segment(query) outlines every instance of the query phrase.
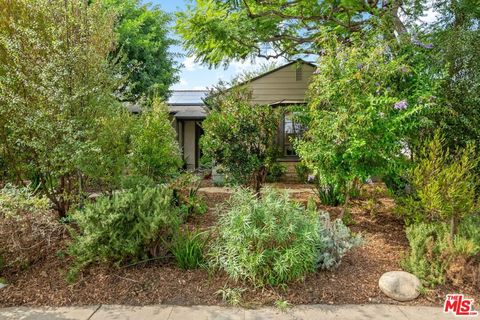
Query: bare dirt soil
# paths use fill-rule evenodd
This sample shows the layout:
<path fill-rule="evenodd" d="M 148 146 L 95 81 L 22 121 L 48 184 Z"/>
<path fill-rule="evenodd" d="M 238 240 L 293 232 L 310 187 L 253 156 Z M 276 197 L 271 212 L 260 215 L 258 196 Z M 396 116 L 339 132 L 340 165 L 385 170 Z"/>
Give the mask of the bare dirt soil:
<path fill-rule="evenodd" d="M 256 289 L 243 283 L 236 283 L 220 272 L 212 274 L 205 270 L 182 271 L 175 266 L 171 257 L 119 269 L 107 266 L 91 266 L 80 275 L 76 283 L 70 284 L 64 278 L 72 260 L 62 254 L 68 244 L 68 235 L 49 247 L 44 258 L 37 261 L 20 272 L 3 275 L 10 284 L 0 291 L 0 307 L 15 306 L 54 306 L 104 304 L 146 305 L 150 304 L 201 305 L 220 305 L 225 304 L 217 292 L 224 288 L 244 288 L 243 299 L 245 306 L 271 305 L 278 300 L 286 300 L 292 304 L 324 303 L 329 304 L 399 303 L 385 296 L 378 287 L 378 279 L 384 272 L 401 269 L 400 262 L 408 247 L 402 219 L 394 215 L 394 201 L 387 196 L 381 186 L 369 186 L 359 198 L 353 200 L 350 208 L 352 225 L 351 229 L 362 234 L 364 244 L 348 253 L 344 258 L 339 268 L 334 271 L 319 271 L 306 277 L 303 281 L 291 283 L 284 287 Z M 188 223 L 191 228 L 206 229 L 214 226 L 219 212 L 214 208 L 229 198 L 230 190 L 205 186 L 200 191 L 210 208 L 204 216 L 195 218 Z M 427 292 L 416 300 L 407 304 L 438 305 L 442 303 L 446 293 L 460 292 L 476 300 L 480 298 L 478 292 L 472 287 L 466 286 L 460 287 L 444 286 Z M 304 203 L 314 194 L 309 185 L 285 185 L 277 184 L 276 186 L 290 189 L 291 198 Z M 324 206 L 319 204 L 321 208 L 330 212 L 333 218 L 340 212 L 341 208 Z"/>

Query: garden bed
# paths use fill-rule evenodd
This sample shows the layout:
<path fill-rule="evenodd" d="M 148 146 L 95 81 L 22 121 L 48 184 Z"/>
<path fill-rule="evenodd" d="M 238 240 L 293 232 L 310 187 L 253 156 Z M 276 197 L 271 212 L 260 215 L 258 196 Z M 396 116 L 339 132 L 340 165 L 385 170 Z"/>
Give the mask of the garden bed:
<path fill-rule="evenodd" d="M 397 303 L 380 292 L 378 286 L 378 279 L 385 271 L 400 270 L 400 261 L 408 246 L 402 220 L 394 215 L 393 210 L 394 205 L 393 200 L 383 194 L 377 197 L 376 204 L 372 207 L 369 196 L 352 201 L 351 211 L 352 219 L 351 229 L 355 232 L 360 232 L 364 239 L 364 244 L 348 253 L 344 258 L 339 268 L 334 271 L 319 271 L 306 277 L 304 281 L 290 283 L 286 288 L 270 288 L 256 289 L 250 286 L 230 280 L 222 273 L 210 274 L 205 270 L 183 271 L 175 266 L 173 259 L 169 258 L 144 263 L 119 269 L 103 266 L 92 266 L 83 271 L 75 284 L 69 284 L 65 279 L 71 261 L 62 254 L 68 240 L 67 235 L 49 248 L 47 256 L 19 273 L 4 275 L 10 284 L 0 292 L 0 307 L 25 305 L 32 306 L 46 305 L 51 306 L 100 304 L 122 304 L 135 305 L 162 304 L 188 305 L 197 304 L 208 305 L 225 303 L 217 292 L 225 288 L 244 288 L 243 299 L 246 306 L 270 305 L 279 300 L 286 300 L 292 304 L 328 303 L 335 304 Z M 216 205 L 228 199 L 230 192 L 226 189 L 205 186 L 199 191 L 207 200 L 209 209 L 205 216 L 197 217 L 189 222 L 189 226 L 204 229 L 213 226 L 217 219 Z M 477 300 L 480 297 L 473 287 L 465 286 L 459 287 L 443 286 L 428 292 L 409 304 L 438 305 L 442 303 L 446 293 L 461 292 Z M 291 197 L 304 203 L 313 193 L 309 185 L 279 185 L 289 188 Z M 340 209 L 320 206 L 330 212 L 333 218 L 339 213 Z"/>

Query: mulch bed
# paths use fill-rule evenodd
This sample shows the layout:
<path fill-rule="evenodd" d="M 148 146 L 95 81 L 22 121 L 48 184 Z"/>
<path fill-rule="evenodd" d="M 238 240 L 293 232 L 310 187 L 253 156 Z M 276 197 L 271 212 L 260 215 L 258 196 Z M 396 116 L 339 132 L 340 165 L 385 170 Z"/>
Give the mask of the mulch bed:
<path fill-rule="evenodd" d="M 332 272 L 320 271 L 307 276 L 305 280 L 291 283 L 286 288 L 270 288 L 256 289 L 242 283 L 235 283 L 222 273 L 210 274 L 204 270 L 182 271 L 175 266 L 172 259 L 159 260 L 119 269 L 105 266 L 93 266 L 86 269 L 79 277 L 75 284 L 66 283 L 65 276 L 71 262 L 57 253 L 67 245 L 68 237 L 50 248 L 47 256 L 22 272 L 4 275 L 10 284 L 0 291 L 0 307 L 17 306 L 56 306 L 102 304 L 148 305 L 148 304 L 201 305 L 221 305 L 225 304 L 216 292 L 224 288 L 244 288 L 243 298 L 245 306 L 271 305 L 277 300 L 281 299 L 293 304 L 350 304 L 381 303 L 400 304 L 382 294 L 378 287 L 378 279 L 385 271 L 400 270 L 400 261 L 408 247 L 402 220 L 393 213 L 394 202 L 383 194 L 377 200 L 374 212 L 369 212 L 371 208 L 366 206 L 367 199 L 353 199 L 351 211 L 353 222 L 351 229 L 362 234 L 364 239 L 364 245 L 350 252 L 345 256 L 339 268 Z M 210 209 L 205 216 L 196 218 L 189 222 L 190 226 L 203 229 L 213 226 L 217 218 L 217 211 L 213 207 L 229 198 L 229 193 L 215 193 L 213 188 L 201 192 L 206 199 Z M 467 286 L 462 287 L 442 286 L 407 304 L 441 305 L 446 293 L 460 292 L 479 301 L 478 291 Z M 303 192 L 292 192 L 291 197 L 304 203 L 313 193 Z M 335 216 L 339 213 L 340 209 L 321 206 Z M 304 189 L 309 187 L 304 185 L 287 185 L 292 189 Z"/>

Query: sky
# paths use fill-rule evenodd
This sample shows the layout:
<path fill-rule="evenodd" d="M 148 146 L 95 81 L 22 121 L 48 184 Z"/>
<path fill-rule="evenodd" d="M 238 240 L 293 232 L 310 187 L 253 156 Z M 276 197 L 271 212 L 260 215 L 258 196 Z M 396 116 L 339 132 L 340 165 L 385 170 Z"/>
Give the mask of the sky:
<path fill-rule="evenodd" d="M 210 69 L 208 67 L 195 62 L 195 57 L 191 56 L 185 56 L 177 60 L 182 64 L 179 82 L 172 86 L 172 90 L 201 89 L 205 89 L 217 83 L 221 80 L 229 81 L 236 75 L 244 71 L 249 71 L 254 70 L 267 61 L 264 59 L 256 59 L 256 61 L 236 61 L 230 64 L 226 69 L 222 67 L 218 68 Z M 160 6 L 161 9 L 173 15 L 175 11 L 183 10 L 186 6 L 187 0 L 150 0 L 144 2 Z M 185 50 L 180 46 L 175 46 L 171 48 L 173 52 L 185 54 Z M 271 59 L 267 62 L 275 62 L 279 64 L 286 63 L 286 61 L 282 59 L 278 59 L 274 61 Z"/>

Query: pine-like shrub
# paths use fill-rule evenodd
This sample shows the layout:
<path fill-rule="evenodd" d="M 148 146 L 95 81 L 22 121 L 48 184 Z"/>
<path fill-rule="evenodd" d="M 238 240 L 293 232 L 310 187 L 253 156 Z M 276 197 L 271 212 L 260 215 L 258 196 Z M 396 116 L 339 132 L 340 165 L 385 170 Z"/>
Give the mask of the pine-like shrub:
<path fill-rule="evenodd" d="M 172 190 L 165 186 L 144 188 L 140 187 L 121 192 L 117 192 L 110 196 L 105 196 L 97 198 L 96 202 L 87 204 L 83 210 L 79 210 L 73 215 L 73 219 L 76 223 L 77 229 L 72 229 L 74 241 L 68 250 L 75 259 L 75 264 L 71 271 L 72 276 L 84 266 L 94 262 L 109 262 L 118 265 L 125 262 L 136 261 L 153 257 L 157 257 L 167 252 L 167 248 L 180 223 L 179 211 L 173 204 Z"/>
<path fill-rule="evenodd" d="M 272 189 L 266 189 L 260 200 L 255 194 L 244 189 L 238 189 L 232 196 L 228 203 L 229 208 L 220 218 L 218 228 L 218 236 L 210 251 L 210 257 L 212 265 L 224 270 L 231 277 L 236 280 L 246 280 L 258 286 L 282 284 L 294 280 L 303 278 L 307 273 L 315 271 L 319 247 L 321 245 L 318 231 L 320 227 L 317 213 L 315 209 L 306 209 L 297 203 L 289 201 L 287 193 L 283 193 Z"/>
<path fill-rule="evenodd" d="M 133 173 L 139 175 L 143 175 L 151 178 L 156 181 L 164 182 L 176 174 L 182 165 L 181 152 L 176 138 L 176 134 L 172 124 L 167 106 L 156 98 L 152 104 L 151 108 L 143 112 L 137 123 L 132 137 L 131 164 Z"/>
<path fill-rule="evenodd" d="M 407 223 L 428 222 L 442 221 L 451 223 L 451 236 L 457 233 L 459 223 L 465 218 L 477 212 L 480 207 L 475 193 L 479 183 L 478 178 L 474 170 L 480 160 L 475 153 L 475 146 L 470 144 L 465 148 L 450 152 L 449 148 L 444 148 L 444 139 L 437 133 L 420 151 L 420 155 L 414 167 L 408 174 L 408 179 L 412 189 L 412 194 L 406 197 L 398 199 L 398 211 L 405 216 Z"/>
<path fill-rule="evenodd" d="M 410 225 L 406 230 L 406 234 L 410 245 L 410 250 L 408 254 L 402 262 L 404 268 L 414 274 L 422 280 L 425 285 L 432 287 L 439 284 L 443 284 L 448 279 L 447 274 L 454 265 L 456 261 L 466 261 L 480 252 L 480 245 L 474 241 L 467 231 L 458 234 L 451 238 L 449 227 L 446 223 L 418 223 Z M 472 227 L 462 224 L 460 230 L 468 230 Z M 462 273 L 462 270 L 457 270 L 457 275 Z"/>

